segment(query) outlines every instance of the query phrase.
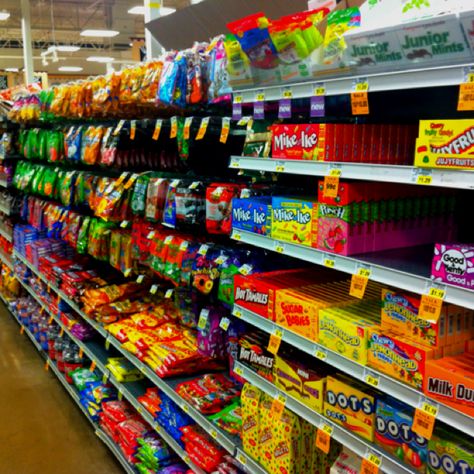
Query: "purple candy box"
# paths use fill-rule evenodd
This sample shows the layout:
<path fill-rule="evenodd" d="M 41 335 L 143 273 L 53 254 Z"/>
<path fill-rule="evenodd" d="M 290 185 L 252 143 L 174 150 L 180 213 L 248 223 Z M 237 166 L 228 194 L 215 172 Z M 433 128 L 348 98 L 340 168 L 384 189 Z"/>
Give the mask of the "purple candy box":
<path fill-rule="evenodd" d="M 432 263 L 431 278 L 436 281 L 458 286 L 469 289 L 474 289 L 474 245 L 464 244 L 443 244 L 437 243 L 435 246 L 434 257 Z"/>

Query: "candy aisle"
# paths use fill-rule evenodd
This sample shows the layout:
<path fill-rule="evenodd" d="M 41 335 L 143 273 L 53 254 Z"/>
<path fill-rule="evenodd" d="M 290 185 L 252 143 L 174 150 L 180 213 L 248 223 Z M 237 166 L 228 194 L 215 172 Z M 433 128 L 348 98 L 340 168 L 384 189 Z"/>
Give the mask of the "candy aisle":
<path fill-rule="evenodd" d="M 0 195 L 1 293 L 4 303 L 42 357 L 127 473 L 307 474 L 386 473 L 468 474 L 474 472 L 474 230 L 468 219 L 474 185 L 474 44 L 471 31 L 474 14 L 462 1 L 419 2 L 374 0 L 341 2 L 276 19 L 259 13 L 228 23 L 228 34 L 183 51 L 168 52 L 155 61 L 16 97 L 0 142 L 4 190 Z"/>

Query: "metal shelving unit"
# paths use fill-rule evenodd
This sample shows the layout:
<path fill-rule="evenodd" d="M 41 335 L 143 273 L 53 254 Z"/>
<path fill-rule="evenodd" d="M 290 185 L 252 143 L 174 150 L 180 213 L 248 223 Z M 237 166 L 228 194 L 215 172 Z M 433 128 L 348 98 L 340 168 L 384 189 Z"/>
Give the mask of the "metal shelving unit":
<path fill-rule="evenodd" d="M 163 379 L 154 373 L 151 369 L 132 354 L 122 348 L 121 343 L 96 322 L 87 317 L 84 312 L 61 291 L 53 285 L 29 262 L 18 252 L 14 252 L 14 256 L 23 263 L 67 303 L 87 322 L 93 326 L 104 338 L 104 347 L 113 347 L 143 373 L 146 378 L 152 382 L 169 397 L 198 424 L 220 445 L 232 455 L 236 454 L 241 445 L 240 439 L 227 433 L 218 427 L 176 393 L 175 387 L 180 383 L 196 376 L 168 379 Z M 78 345 L 84 349 L 84 353 L 92 360 L 96 362 L 97 367 L 104 373 L 108 373 L 103 360 L 97 352 L 90 348 L 90 344 L 77 341 L 69 331 L 39 298 L 26 284 L 22 283 L 43 308 L 47 311 Z M 111 377 L 111 381 L 132 404 L 138 403 L 131 395 L 128 399 L 125 384 L 120 384 Z M 250 466 L 253 462 L 243 451 L 240 457 L 242 466 L 247 461 Z M 190 459 L 184 453 L 182 459 Z"/>
<path fill-rule="evenodd" d="M 13 235 L 9 234 L 3 227 L 0 222 L 0 235 L 4 237 L 7 241 L 12 242 L 13 242 Z"/>
<path fill-rule="evenodd" d="M 277 329 L 281 330 L 283 341 L 316 358 L 321 360 L 361 381 L 366 382 L 367 377 L 376 378 L 378 382 L 378 389 L 417 409 L 425 400 L 438 407 L 437 419 L 458 430 L 474 437 L 474 425 L 471 417 L 427 397 L 422 393 L 388 376 L 370 368 L 357 363 L 321 345 L 278 325 L 273 322 L 235 304 L 233 314 L 237 317 L 253 325 L 266 333 L 271 334 Z"/>
<path fill-rule="evenodd" d="M 398 249 L 370 254 L 365 254 L 358 257 L 348 257 L 326 252 L 306 246 L 276 240 L 269 237 L 245 231 L 234 229 L 232 235 L 232 239 L 245 243 L 303 260 L 312 263 L 332 268 L 350 274 L 355 274 L 360 267 L 371 269 L 370 279 L 384 284 L 389 285 L 419 294 L 426 294 L 431 287 L 443 289 L 445 293 L 444 301 L 468 308 L 474 309 L 474 291 L 450 285 L 434 283 L 429 277 L 430 260 L 426 261 L 427 247 L 414 247 L 410 249 Z"/>
<path fill-rule="evenodd" d="M 310 81 L 267 86 L 253 86 L 249 88 L 234 88 L 233 93 L 241 97 L 243 103 L 255 102 L 257 94 L 264 94 L 265 101 L 280 100 L 283 96 L 283 91 L 291 88 L 292 98 L 306 98 L 313 97 L 315 86 L 324 85 L 326 95 L 339 95 L 354 92 L 354 83 L 363 80 L 368 82 L 370 92 L 374 92 L 447 86 L 455 86 L 465 81 L 465 68 L 473 67 L 473 63 L 464 63 L 456 65 L 436 66 L 412 69 L 374 73 L 360 73 L 343 76 L 327 77 L 316 77 Z"/>
<path fill-rule="evenodd" d="M 285 407 L 292 411 L 313 425 L 319 427 L 323 424 L 330 425 L 333 429 L 332 437 L 357 454 L 362 457 L 366 457 L 368 452 L 374 453 L 381 461 L 380 470 L 388 474 L 399 474 L 416 473 L 416 471 L 404 465 L 396 458 L 383 451 L 371 443 L 355 435 L 350 431 L 335 423 L 328 419 L 324 416 L 307 407 L 287 393 L 281 391 L 274 385 L 250 369 L 236 361 L 234 368 L 242 377 L 272 397 L 283 395 L 286 399 Z"/>
<path fill-rule="evenodd" d="M 321 177 L 328 176 L 334 170 L 339 170 L 341 179 L 357 179 L 371 181 L 410 184 L 418 184 L 419 176 L 431 176 L 431 185 L 448 188 L 465 189 L 474 189 L 474 171 L 470 171 L 420 168 L 412 166 L 389 165 L 365 163 L 327 162 L 303 160 L 289 160 L 274 158 L 257 158 L 245 156 L 231 156 L 230 167 L 236 169 L 262 171 Z"/>
<path fill-rule="evenodd" d="M 5 179 L 4 178 L 0 178 L 0 187 L 7 188 L 11 187 L 10 186 L 10 183 Z"/>

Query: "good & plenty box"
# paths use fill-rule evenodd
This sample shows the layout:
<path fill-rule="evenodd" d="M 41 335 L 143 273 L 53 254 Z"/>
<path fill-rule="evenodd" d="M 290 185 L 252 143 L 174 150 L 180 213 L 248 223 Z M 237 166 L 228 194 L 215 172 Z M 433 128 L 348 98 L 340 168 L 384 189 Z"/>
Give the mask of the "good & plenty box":
<path fill-rule="evenodd" d="M 474 289 L 474 246 L 465 244 L 451 244 L 435 243 L 434 257 L 432 263 L 431 274 L 431 278 L 436 281 L 447 283 L 469 289 Z M 474 123 L 473 125 L 473 144 L 474 142 Z"/>

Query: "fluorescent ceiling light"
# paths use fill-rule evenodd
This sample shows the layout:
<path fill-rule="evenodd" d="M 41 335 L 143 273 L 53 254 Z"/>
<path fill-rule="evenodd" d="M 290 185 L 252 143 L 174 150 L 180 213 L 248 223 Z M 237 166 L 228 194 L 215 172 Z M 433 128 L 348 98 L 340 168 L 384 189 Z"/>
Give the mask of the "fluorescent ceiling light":
<path fill-rule="evenodd" d="M 66 72 L 79 72 L 83 70 L 83 68 L 78 66 L 62 66 L 58 68 L 59 71 Z"/>
<path fill-rule="evenodd" d="M 161 7 L 160 10 L 160 16 L 166 16 L 175 12 L 176 12 L 176 10 L 175 8 L 165 7 Z"/>
<path fill-rule="evenodd" d="M 87 59 L 87 61 L 92 62 L 97 62 L 104 63 L 113 62 L 115 58 L 111 57 L 93 56 L 89 56 Z"/>
<path fill-rule="evenodd" d="M 80 50 L 80 46 L 68 45 L 59 45 L 55 47 L 57 51 L 62 52 L 76 52 Z"/>
<path fill-rule="evenodd" d="M 10 17 L 10 13 L 5 11 L 1 11 L 0 14 L 0 21 L 2 21 L 6 20 Z"/>
<path fill-rule="evenodd" d="M 137 6 L 130 8 L 128 11 L 129 14 L 142 15 L 146 14 L 145 13 L 145 7 L 143 6 Z"/>
<path fill-rule="evenodd" d="M 19 70 L 19 68 L 11 67 L 7 68 L 5 68 L 5 71 L 10 72 L 18 72 Z"/>
<path fill-rule="evenodd" d="M 81 36 L 96 37 L 112 37 L 116 36 L 120 33 L 119 32 L 114 30 L 96 29 L 85 29 L 87 30 L 83 30 L 80 34 Z"/>

